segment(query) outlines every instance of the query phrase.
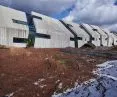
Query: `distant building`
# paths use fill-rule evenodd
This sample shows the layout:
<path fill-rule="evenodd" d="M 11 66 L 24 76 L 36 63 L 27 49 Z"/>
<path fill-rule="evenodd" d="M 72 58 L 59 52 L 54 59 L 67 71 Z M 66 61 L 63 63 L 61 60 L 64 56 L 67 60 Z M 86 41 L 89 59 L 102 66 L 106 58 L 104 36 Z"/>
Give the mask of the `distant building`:
<path fill-rule="evenodd" d="M 23 12 L 19 11 L 9 8 L 2 6 L 0 6 L 0 45 L 14 46 L 19 47 L 26 47 L 26 42 L 28 38 L 29 32 L 29 27 L 28 29 L 26 14 Z"/>

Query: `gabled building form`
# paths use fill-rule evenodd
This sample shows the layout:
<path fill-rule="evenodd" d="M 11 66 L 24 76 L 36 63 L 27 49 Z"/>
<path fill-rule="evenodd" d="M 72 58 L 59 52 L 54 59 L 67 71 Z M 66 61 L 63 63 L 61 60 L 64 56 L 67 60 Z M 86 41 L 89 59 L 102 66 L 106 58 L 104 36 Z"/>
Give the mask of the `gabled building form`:
<path fill-rule="evenodd" d="M 0 45 L 10 46 L 21 47 L 26 47 L 28 42 L 29 44 L 30 44 L 36 48 L 57 48 L 74 47 L 79 48 L 88 43 L 91 43 L 95 45 L 96 46 L 109 46 L 117 45 L 117 36 L 106 29 L 103 29 L 97 26 L 85 24 L 78 24 L 66 21 L 58 20 L 32 11 L 30 14 L 20 11 L 6 7 L 0 5 Z"/>
<path fill-rule="evenodd" d="M 108 34 L 108 47 L 110 47 L 114 45 L 114 38 L 112 33 L 109 33 L 111 32 L 107 29 L 101 29 Z"/>
<path fill-rule="evenodd" d="M 113 33 L 111 33 L 114 40 L 114 45 L 117 45 L 117 36 Z"/>
<path fill-rule="evenodd" d="M 81 25 L 71 22 L 65 21 L 63 21 L 63 23 L 66 27 L 67 28 L 68 28 L 70 32 L 74 35 L 75 38 L 73 39 L 76 43 L 76 47 L 80 48 L 81 47 L 85 44 L 89 42 L 90 38 L 89 34 L 81 27 Z"/>
<path fill-rule="evenodd" d="M 100 34 L 100 38 L 101 46 L 108 46 L 108 34 L 102 30 L 101 30 L 99 26 L 91 25 L 90 25 L 94 31 L 98 31 L 96 32 Z"/>
<path fill-rule="evenodd" d="M 117 45 L 117 33 L 116 32 L 112 32 L 110 33 L 114 34 L 114 45 Z"/>
<path fill-rule="evenodd" d="M 16 10 L 6 7 L 0 5 L 0 45 L 14 46 L 19 47 L 26 47 L 27 42 L 26 44 L 26 42 L 28 38 L 29 32 L 29 27 L 28 29 L 26 14 L 23 12 Z"/>
<path fill-rule="evenodd" d="M 94 44 L 96 46 L 101 46 L 100 35 L 100 34 L 96 32 L 98 31 L 93 30 L 93 29 L 90 25 L 86 24 L 81 24 L 82 28 L 90 35 L 90 42 Z"/>
<path fill-rule="evenodd" d="M 36 31 L 35 36 L 35 40 L 34 47 L 37 48 L 59 48 L 70 47 L 74 47 L 74 41 L 70 41 L 70 37 L 73 38 L 74 38 L 74 37 L 70 31 L 69 33 L 69 30 L 64 27 L 60 21 L 49 17 L 35 12 L 33 12 L 31 13 L 33 20 L 33 21 Z"/>

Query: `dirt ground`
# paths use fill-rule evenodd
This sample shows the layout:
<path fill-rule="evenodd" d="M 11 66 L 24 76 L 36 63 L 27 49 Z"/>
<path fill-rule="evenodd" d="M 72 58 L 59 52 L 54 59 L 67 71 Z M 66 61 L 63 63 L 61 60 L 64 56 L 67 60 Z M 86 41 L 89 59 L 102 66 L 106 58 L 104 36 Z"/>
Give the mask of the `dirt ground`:
<path fill-rule="evenodd" d="M 113 60 L 117 59 L 117 53 L 115 48 L 106 48 L 86 49 L 75 49 L 71 48 L 59 49 L 44 49 L 24 48 L 1 48 L 0 51 L 0 97 L 51 97 L 54 92 L 60 93 L 64 91 L 69 88 L 74 87 L 75 82 L 79 83 L 79 84 L 90 79 L 95 77 L 92 73 L 92 71 L 96 69 L 96 65 L 104 62 L 108 60 Z"/>

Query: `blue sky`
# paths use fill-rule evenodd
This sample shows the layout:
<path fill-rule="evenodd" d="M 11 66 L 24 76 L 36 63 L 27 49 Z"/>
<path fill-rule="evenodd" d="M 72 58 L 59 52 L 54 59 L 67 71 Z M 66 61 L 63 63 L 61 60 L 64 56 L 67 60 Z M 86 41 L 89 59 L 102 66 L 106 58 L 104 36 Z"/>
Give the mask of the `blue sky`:
<path fill-rule="evenodd" d="M 62 19 L 68 16 L 71 10 L 72 11 L 74 9 L 75 5 L 72 5 L 70 8 L 66 9 L 60 13 L 51 15 L 53 17 L 58 19 Z"/>
<path fill-rule="evenodd" d="M 117 0 L 0 0 L 0 4 L 3 5 L 7 6 L 20 10 L 30 13 L 28 12 L 32 11 L 32 10 L 40 13 L 43 14 L 59 19 L 63 19 L 68 21 L 72 21 L 78 23 L 85 23 L 97 25 L 107 28 L 111 30 L 117 31 Z"/>

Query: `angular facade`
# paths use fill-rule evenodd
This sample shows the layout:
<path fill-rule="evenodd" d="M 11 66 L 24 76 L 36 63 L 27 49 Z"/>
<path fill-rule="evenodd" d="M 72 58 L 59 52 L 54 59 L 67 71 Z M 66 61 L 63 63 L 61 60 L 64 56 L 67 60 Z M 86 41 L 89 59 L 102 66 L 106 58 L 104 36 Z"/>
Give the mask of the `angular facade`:
<path fill-rule="evenodd" d="M 101 46 L 108 46 L 108 34 L 102 30 L 101 31 L 100 27 L 94 25 L 90 25 L 93 29 L 94 31 L 98 31 L 96 32 L 100 34 L 100 38 Z"/>
<path fill-rule="evenodd" d="M 23 12 L 19 11 L 9 8 L 2 6 L 0 6 L 0 45 L 12 46 L 21 47 L 26 47 L 27 42 L 26 44 L 26 42 L 28 38 L 29 32 L 29 27 L 28 29 L 26 14 Z"/>
<path fill-rule="evenodd" d="M 93 29 L 90 25 L 86 24 L 82 24 L 82 28 L 86 30 L 85 31 L 90 35 L 90 42 L 94 44 L 96 46 L 101 46 L 100 35 L 100 34 L 96 32 L 98 31 L 93 30 Z"/>
<path fill-rule="evenodd" d="M 37 48 L 59 48 L 70 47 L 74 47 L 74 42 L 72 41 L 70 41 L 70 37 L 74 37 L 69 31 L 69 30 L 64 27 L 60 21 L 46 16 L 35 12 L 32 12 L 31 14 L 33 18 L 33 22 L 36 30 L 35 36 L 35 40 L 34 47 Z"/>
<path fill-rule="evenodd" d="M 75 23 L 64 21 L 65 24 L 69 30 L 70 32 L 71 30 L 71 34 L 72 32 L 75 38 L 75 41 L 77 41 L 77 47 L 79 48 L 83 46 L 85 44 L 89 42 L 90 38 L 90 37 L 86 31 L 81 27 L 81 25 Z"/>
<path fill-rule="evenodd" d="M 26 47 L 28 42 L 33 42 L 31 43 L 34 47 L 35 48 L 57 48 L 74 47 L 79 48 L 83 46 L 84 44 L 91 43 L 95 45 L 96 46 L 109 46 L 117 45 L 117 36 L 109 31 L 110 30 L 100 28 L 100 27 L 94 25 L 82 24 L 78 24 L 66 21 L 59 20 L 55 19 L 49 17 L 32 11 L 31 14 L 28 14 L 24 12 L 9 8 L 8 7 L 0 6 L 0 45 L 10 46 L 21 47 Z"/>
<path fill-rule="evenodd" d="M 112 32 L 111 34 L 110 31 L 107 29 L 101 29 L 104 31 L 108 34 L 109 38 L 108 36 L 108 47 L 110 47 L 114 45 L 114 40 Z"/>
<path fill-rule="evenodd" d="M 113 45 L 117 45 L 117 36 L 115 34 L 111 33 L 114 40 L 114 41 Z"/>
<path fill-rule="evenodd" d="M 113 33 L 112 33 L 114 37 L 114 45 L 117 45 L 117 33 L 115 32 Z"/>

